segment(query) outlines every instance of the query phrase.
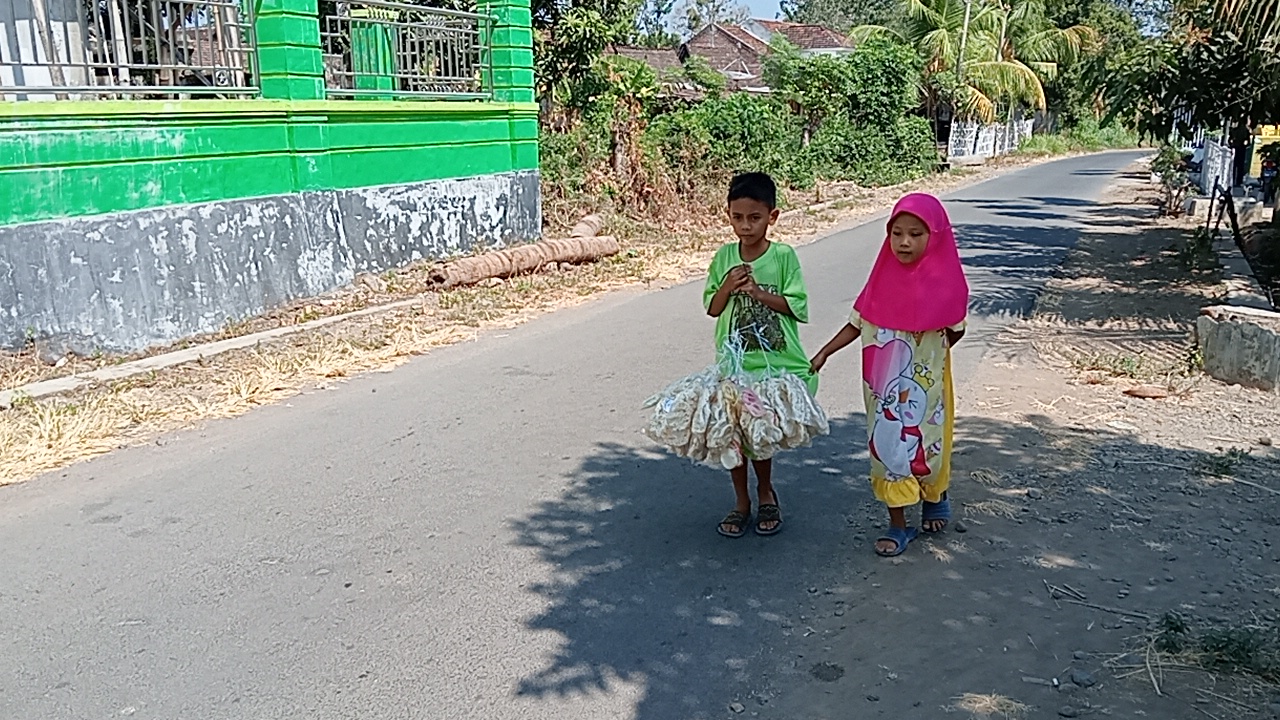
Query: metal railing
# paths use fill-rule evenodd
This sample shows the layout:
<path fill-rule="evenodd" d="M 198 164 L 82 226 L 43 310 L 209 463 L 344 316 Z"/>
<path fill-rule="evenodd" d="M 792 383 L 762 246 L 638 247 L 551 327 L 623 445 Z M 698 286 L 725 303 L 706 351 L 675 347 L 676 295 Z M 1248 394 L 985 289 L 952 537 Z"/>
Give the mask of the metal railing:
<path fill-rule="evenodd" d="M 334 3 L 321 18 L 321 41 L 325 70 L 325 86 L 329 97 L 394 99 L 401 98 L 489 99 L 492 86 L 489 61 L 489 44 L 493 20 L 489 15 L 375 0 Z"/>
<path fill-rule="evenodd" d="M 243 5 L 237 0 L 0 0 L 0 100 L 167 98 L 195 95 L 204 96 L 255 95 L 256 47 L 250 1 Z"/>

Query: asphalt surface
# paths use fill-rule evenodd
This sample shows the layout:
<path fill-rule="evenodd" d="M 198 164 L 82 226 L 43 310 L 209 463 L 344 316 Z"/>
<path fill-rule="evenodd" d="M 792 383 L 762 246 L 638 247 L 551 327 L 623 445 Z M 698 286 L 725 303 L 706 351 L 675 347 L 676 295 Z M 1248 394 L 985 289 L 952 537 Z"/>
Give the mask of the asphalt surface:
<path fill-rule="evenodd" d="M 864 437 L 856 351 L 837 357 L 824 373 L 820 398 L 834 418 L 833 438 L 778 459 L 778 483 L 788 527 L 779 537 L 725 541 L 713 529 L 733 500 L 727 476 L 665 456 L 639 435 L 644 397 L 710 361 L 713 324 L 700 310 L 700 282 L 657 293 L 622 293 L 424 357 L 392 372 L 362 376 L 340 387 L 124 451 L 0 492 L 0 718 L 15 720 L 114 718 L 218 719 L 455 718 L 494 720 L 666 720 L 728 717 L 734 697 L 763 699 L 745 710 L 766 715 L 769 697 L 802 709 L 810 685 L 789 682 L 777 665 L 802 639 L 809 591 L 854 581 L 847 546 L 845 508 L 866 500 Z M 1094 212 L 1092 201 L 1135 152 L 1058 161 L 991 181 L 947 198 L 974 289 L 972 331 L 956 353 L 959 385 L 1001 327 L 1025 312 Z M 841 325 L 882 239 L 883 219 L 800 249 L 813 311 L 802 337 L 811 353 Z"/>

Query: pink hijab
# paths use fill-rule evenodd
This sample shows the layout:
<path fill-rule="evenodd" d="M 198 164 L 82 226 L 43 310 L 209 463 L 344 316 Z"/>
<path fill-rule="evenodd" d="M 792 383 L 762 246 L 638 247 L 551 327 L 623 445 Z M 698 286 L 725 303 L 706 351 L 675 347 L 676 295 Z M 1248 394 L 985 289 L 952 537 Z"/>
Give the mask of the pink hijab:
<path fill-rule="evenodd" d="M 928 226 L 930 234 L 924 255 L 912 265 L 903 265 L 890 248 L 889 230 L 865 287 L 853 306 L 860 316 L 877 327 L 909 332 L 925 332 L 954 326 L 964 320 L 967 314 L 968 286 L 961 263 L 955 238 L 947 213 L 940 200 L 929 194 L 914 193 L 904 196 L 896 205 L 888 223 L 888 229 L 899 215 L 906 213 L 916 216 Z"/>

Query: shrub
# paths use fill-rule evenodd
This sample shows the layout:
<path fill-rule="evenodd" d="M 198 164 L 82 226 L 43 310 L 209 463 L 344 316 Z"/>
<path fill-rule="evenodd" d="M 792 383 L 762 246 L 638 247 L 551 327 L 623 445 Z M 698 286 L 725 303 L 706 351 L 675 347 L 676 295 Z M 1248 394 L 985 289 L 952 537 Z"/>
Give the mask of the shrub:
<path fill-rule="evenodd" d="M 600 59 L 574 86 L 565 90 L 558 130 L 542 132 L 542 169 L 550 213 L 558 219 L 602 202 L 614 202 L 616 211 L 659 217 L 683 214 L 719 194 L 731 173 L 751 170 L 771 173 L 783 188 L 806 189 L 819 180 L 847 180 L 870 186 L 899 183 L 925 174 L 938 164 L 932 133 L 927 120 L 906 115 L 916 101 L 917 62 L 911 49 L 885 40 L 872 40 L 847 56 L 805 58 L 784 48 L 770 60 L 769 71 L 775 92 L 767 97 L 735 92 L 723 97 L 709 67 L 693 61 L 683 71 L 708 93 L 704 100 L 694 103 L 663 96 L 663 81 L 642 64 L 618 56 Z"/>

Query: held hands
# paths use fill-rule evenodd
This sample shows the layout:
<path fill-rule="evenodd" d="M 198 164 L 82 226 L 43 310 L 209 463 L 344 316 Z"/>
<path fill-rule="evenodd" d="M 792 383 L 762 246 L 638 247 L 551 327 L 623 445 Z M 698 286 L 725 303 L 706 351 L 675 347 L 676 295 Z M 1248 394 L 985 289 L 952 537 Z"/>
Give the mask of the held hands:
<path fill-rule="evenodd" d="M 824 351 L 819 351 L 811 360 L 810 369 L 811 373 L 816 375 L 822 370 L 829 356 Z"/>

